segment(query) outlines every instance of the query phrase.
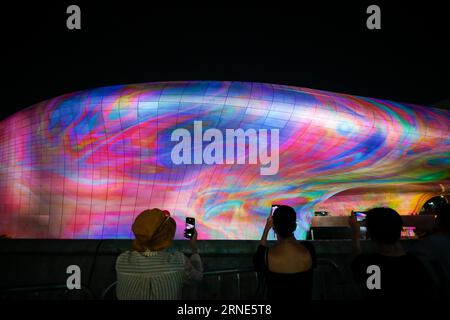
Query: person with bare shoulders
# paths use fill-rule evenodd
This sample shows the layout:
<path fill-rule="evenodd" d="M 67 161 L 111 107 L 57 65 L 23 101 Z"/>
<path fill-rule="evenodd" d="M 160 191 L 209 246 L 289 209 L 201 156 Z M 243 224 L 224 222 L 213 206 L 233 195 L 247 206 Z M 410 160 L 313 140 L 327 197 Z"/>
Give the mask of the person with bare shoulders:
<path fill-rule="evenodd" d="M 279 205 L 267 220 L 259 246 L 253 258 L 255 269 L 262 275 L 266 282 L 267 288 L 267 298 L 271 300 L 276 299 L 312 299 L 313 275 L 313 271 L 316 265 L 316 257 L 315 250 L 312 244 L 306 241 L 299 241 L 295 239 L 294 232 L 297 226 L 296 221 L 296 212 L 292 207 L 284 205 Z M 273 228 L 277 237 L 277 242 L 269 248 L 267 245 L 267 238 L 269 231 Z"/>

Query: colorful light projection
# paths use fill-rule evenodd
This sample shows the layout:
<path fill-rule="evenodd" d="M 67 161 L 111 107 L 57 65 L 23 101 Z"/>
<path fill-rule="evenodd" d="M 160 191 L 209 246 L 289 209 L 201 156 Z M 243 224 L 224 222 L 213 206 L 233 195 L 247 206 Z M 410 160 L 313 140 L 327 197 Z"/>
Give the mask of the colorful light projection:
<path fill-rule="evenodd" d="M 258 239 L 271 204 L 278 203 L 294 206 L 299 214 L 297 237 L 304 237 L 314 210 L 327 210 L 333 215 L 347 215 L 350 209 L 362 209 L 378 205 L 389 205 L 403 214 L 417 213 L 421 202 L 450 188 L 450 111 L 374 99 L 281 85 L 229 82 L 175 82 L 115 86 L 67 94 L 32 106 L 0 122 L 0 234 L 24 238 L 131 238 L 130 227 L 135 216 L 144 209 L 156 207 L 170 210 L 178 223 L 177 239 L 182 237 L 185 216 L 195 216 L 200 239 Z M 176 142 L 171 142 L 171 133 L 177 128 L 192 130 L 194 121 L 202 121 L 203 128 L 232 129 L 279 129 L 279 169 L 276 175 L 261 175 L 260 164 L 172 164 L 170 154 Z"/>

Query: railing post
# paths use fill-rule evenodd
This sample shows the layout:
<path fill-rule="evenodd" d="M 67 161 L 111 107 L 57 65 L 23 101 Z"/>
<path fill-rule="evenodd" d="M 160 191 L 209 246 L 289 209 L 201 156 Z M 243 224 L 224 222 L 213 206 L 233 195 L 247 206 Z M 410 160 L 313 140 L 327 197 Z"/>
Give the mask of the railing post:
<path fill-rule="evenodd" d="M 220 274 L 218 274 L 218 298 L 220 301 L 221 297 L 221 282 L 222 278 Z"/>
<path fill-rule="evenodd" d="M 237 279 L 238 295 L 238 299 L 239 301 L 241 297 L 240 282 L 240 273 L 238 273 L 240 272 L 236 273 Z"/>

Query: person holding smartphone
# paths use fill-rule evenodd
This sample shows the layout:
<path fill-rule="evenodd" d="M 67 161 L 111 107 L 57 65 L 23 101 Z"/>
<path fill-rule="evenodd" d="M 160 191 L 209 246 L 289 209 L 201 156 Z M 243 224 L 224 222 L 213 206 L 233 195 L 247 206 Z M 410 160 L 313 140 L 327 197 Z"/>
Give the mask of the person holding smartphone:
<path fill-rule="evenodd" d="M 271 212 L 268 218 L 256 253 L 253 258 L 255 269 L 262 277 L 266 284 L 267 293 L 266 297 L 270 300 L 276 299 L 287 300 L 297 299 L 304 300 L 308 300 L 312 299 L 313 278 L 313 272 L 316 265 L 316 257 L 315 250 L 312 244 L 306 241 L 298 241 L 293 234 L 296 228 L 296 212 L 292 207 L 284 205 L 273 205 Z M 268 234 L 272 228 L 275 232 L 277 239 L 274 245 L 269 247 L 267 241 Z"/>
<path fill-rule="evenodd" d="M 176 223 L 168 211 L 155 208 L 150 210 L 145 210 L 137 216 L 132 226 L 132 230 L 135 236 L 132 247 L 133 250 L 127 251 L 118 256 L 116 263 L 117 282 L 116 293 L 118 299 L 135 300 L 170 300 L 182 298 L 182 289 L 185 284 L 200 281 L 203 275 L 203 268 L 197 245 L 197 232 L 194 227 L 189 229 L 189 241 L 192 253 L 189 258 L 179 251 L 171 252 L 170 249 L 176 232 Z"/>

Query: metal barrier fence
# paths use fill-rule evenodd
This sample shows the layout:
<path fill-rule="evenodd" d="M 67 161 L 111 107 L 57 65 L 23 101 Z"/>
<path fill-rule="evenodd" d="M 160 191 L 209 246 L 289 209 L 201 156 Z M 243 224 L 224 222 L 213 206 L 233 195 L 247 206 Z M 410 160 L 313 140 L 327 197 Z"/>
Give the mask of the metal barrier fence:
<path fill-rule="evenodd" d="M 29 286 L 22 287 L 8 288 L 0 290 L 0 299 L 10 299 L 18 296 L 32 298 L 42 298 L 41 293 L 61 291 L 61 297 L 70 297 L 70 294 L 75 290 L 69 290 L 65 284 L 51 284 L 47 285 Z M 235 278 L 237 290 L 237 297 L 232 297 L 235 299 L 241 299 L 241 275 L 247 273 L 254 273 L 255 280 L 258 285 L 255 289 L 255 297 L 257 296 L 261 288 L 261 281 L 259 281 L 258 273 L 254 269 L 253 267 L 248 267 L 246 268 L 240 268 L 216 270 L 204 272 L 204 277 L 217 277 L 219 293 L 221 290 L 222 283 L 224 275 L 235 275 Z M 318 266 L 329 266 L 334 270 L 336 278 L 336 283 L 340 284 L 344 283 L 342 273 L 340 267 L 335 262 L 330 259 L 318 259 L 317 262 Z M 87 286 L 82 286 L 80 290 L 76 290 L 78 294 L 81 293 L 85 294 L 86 298 L 91 300 L 97 298 Z M 114 281 L 103 290 L 99 298 L 105 300 L 108 294 L 115 288 L 117 281 Z"/>
<path fill-rule="evenodd" d="M 21 299 L 36 299 L 43 298 L 42 293 L 47 293 L 52 292 L 57 293 L 59 292 L 60 298 L 68 298 L 72 293 L 76 293 L 78 295 L 82 294 L 86 295 L 87 300 L 91 300 L 95 299 L 95 295 L 93 294 L 91 289 L 86 286 L 81 286 L 81 288 L 77 290 L 69 290 L 66 284 L 45 284 L 47 285 L 28 286 L 9 288 L 4 289 L 0 290 L 0 299 L 14 299 L 15 296 Z"/>

